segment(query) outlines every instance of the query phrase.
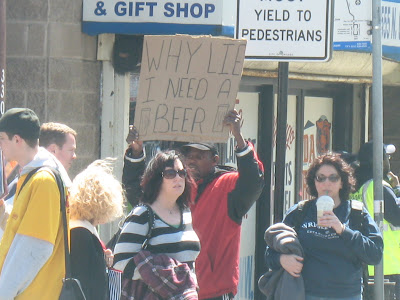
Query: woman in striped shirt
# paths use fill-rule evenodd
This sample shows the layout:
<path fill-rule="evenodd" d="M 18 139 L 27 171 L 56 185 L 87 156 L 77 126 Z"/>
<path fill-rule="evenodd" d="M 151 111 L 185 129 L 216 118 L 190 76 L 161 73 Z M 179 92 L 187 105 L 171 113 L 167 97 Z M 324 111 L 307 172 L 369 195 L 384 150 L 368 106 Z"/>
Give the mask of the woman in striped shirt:
<path fill-rule="evenodd" d="M 194 182 L 186 170 L 183 161 L 173 150 L 158 153 L 148 164 L 141 181 L 142 195 L 141 202 L 149 205 L 154 213 L 154 222 L 150 240 L 148 242 L 147 250 L 154 254 L 165 254 L 179 262 L 186 263 L 194 271 L 194 262 L 200 250 L 200 242 L 192 227 L 191 214 L 189 208 L 192 189 Z M 125 221 L 121 234 L 115 247 L 114 267 L 124 272 L 124 278 L 132 278 L 136 267 L 133 258 L 141 249 L 149 229 L 149 212 L 146 206 L 139 205 L 133 209 Z"/>

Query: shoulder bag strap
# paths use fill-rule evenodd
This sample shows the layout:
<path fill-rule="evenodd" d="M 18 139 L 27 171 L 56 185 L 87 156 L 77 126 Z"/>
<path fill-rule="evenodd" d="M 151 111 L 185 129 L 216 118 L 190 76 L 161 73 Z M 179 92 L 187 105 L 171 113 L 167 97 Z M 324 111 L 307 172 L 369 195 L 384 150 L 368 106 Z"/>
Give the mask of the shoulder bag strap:
<path fill-rule="evenodd" d="M 55 177 L 60 194 L 60 208 L 62 217 L 63 225 L 64 238 L 65 260 L 65 278 L 71 278 L 70 256 L 68 238 L 68 228 L 67 224 L 66 207 L 66 198 L 64 185 L 60 175 L 59 171 L 53 168 L 49 168 L 53 173 Z"/>
<path fill-rule="evenodd" d="M 363 233 L 364 224 L 364 220 L 363 209 L 364 205 L 361 201 L 355 200 L 350 200 L 351 209 L 349 217 L 352 221 L 353 227 L 355 228 L 351 228 L 357 230 Z"/>
<path fill-rule="evenodd" d="M 148 245 L 149 241 L 151 237 L 152 231 L 154 227 L 154 213 L 152 209 L 149 205 L 145 204 L 142 205 L 145 206 L 147 208 L 149 216 L 148 220 L 149 228 L 147 234 L 146 233 L 146 238 L 142 245 L 142 249 L 146 249 Z"/>
<path fill-rule="evenodd" d="M 298 204 L 297 210 L 294 215 L 293 219 L 294 223 L 294 228 L 297 233 L 298 231 L 304 220 L 308 208 L 310 203 L 310 200 L 301 200 Z"/>
<path fill-rule="evenodd" d="M 70 258 L 68 238 L 68 230 L 66 212 L 66 203 L 65 205 L 66 199 L 65 190 L 63 182 L 61 178 L 60 172 L 56 169 L 52 167 L 46 166 L 44 166 L 41 168 L 50 170 L 54 176 L 59 190 L 60 196 L 60 209 L 62 218 L 63 226 L 64 237 L 65 259 L 65 269 L 66 271 L 65 278 L 70 278 L 71 276 Z"/>
<path fill-rule="evenodd" d="M 21 191 L 26 184 L 30 179 L 41 167 L 38 167 L 30 171 L 27 175 L 18 192 L 18 196 L 19 195 Z"/>
<path fill-rule="evenodd" d="M 57 184 L 60 194 L 60 208 L 62 216 L 63 222 L 64 239 L 65 253 L 65 260 L 66 278 L 71 277 L 70 260 L 69 248 L 68 243 L 68 229 L 66 216 L 65 199 L 65 194 L 64 185 L 60 175 L 59 171 L 51 167 L 45 166 L 41 166 L 43 167 L 38 167 L 30 171 L 27 175 L 19 190 L 18 195 L 26 184 L 35 173 L 40 169 L 49 169 L 53 174 L 56 180 Z"/>

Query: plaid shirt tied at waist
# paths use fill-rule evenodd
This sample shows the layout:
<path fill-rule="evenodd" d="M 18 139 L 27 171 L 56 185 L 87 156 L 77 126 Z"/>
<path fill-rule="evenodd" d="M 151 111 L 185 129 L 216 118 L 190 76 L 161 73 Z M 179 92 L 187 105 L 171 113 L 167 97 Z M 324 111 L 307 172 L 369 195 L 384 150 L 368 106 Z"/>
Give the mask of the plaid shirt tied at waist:
<path fill-rule="evenodd" d="M 198 286 L 195 274 L 191 270 L 188 264 L 179 262 L 172 258 L 164 254 L 153 254 L 146 250 L 142 250 L 133 257 L 136 267 L 134 279 L 139 272 L 140 280 L 124 279 L 122 290 L 122 295 L 121 299 L 138 300 L 157 300 L 161 299 L 182 300 L 198 300 L 198 295 L 197 290 Z"/>

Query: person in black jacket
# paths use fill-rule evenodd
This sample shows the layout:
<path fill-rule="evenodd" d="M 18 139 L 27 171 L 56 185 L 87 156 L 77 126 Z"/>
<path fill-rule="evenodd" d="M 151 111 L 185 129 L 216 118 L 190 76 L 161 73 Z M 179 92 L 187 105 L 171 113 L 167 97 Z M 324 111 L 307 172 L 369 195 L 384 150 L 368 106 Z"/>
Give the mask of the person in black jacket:
<path fill-rule="evenodd" d="M 108 277 L 106 271 L 113 263 L 113 256 L 110 249 L 105 249 L 104 243 L 100 239 L 96 229 L 97 225 L 109 222 L 123 215 L 123 196 L 122 187 L 118 180 L 112 175 L 109 161 L 97 160 L 90 165 L 75 178 L 70 189 L 70 196 L 69 201 L 70 205 L 71 251 L 71 266 L 72 276 L 80 281 L 87 300 L 109 300 Z"/>

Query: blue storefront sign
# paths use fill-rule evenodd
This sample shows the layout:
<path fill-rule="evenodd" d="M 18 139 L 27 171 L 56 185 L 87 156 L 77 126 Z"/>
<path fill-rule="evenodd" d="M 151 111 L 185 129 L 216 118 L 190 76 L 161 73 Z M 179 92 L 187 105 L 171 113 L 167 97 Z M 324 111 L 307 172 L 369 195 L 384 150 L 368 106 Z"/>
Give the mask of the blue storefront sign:
<path fill-rule="evenodd" d="M 234 33 L 234 19 L 235 7 L 231 5 L 224 5 L 228 0 L 196 0 L 176 1 L 178 0 L 164 1 L 157 0 L 149 1 L 132 1 L 110 0 L 101 1 L 95 0 L 83 0 L 83 14 L 82 31 L 90 35 L 95 35 L 103 33 L 138 34 L 167 35 L 165 34 L 201 34 L 220 35 L 233 37 Z"/>

